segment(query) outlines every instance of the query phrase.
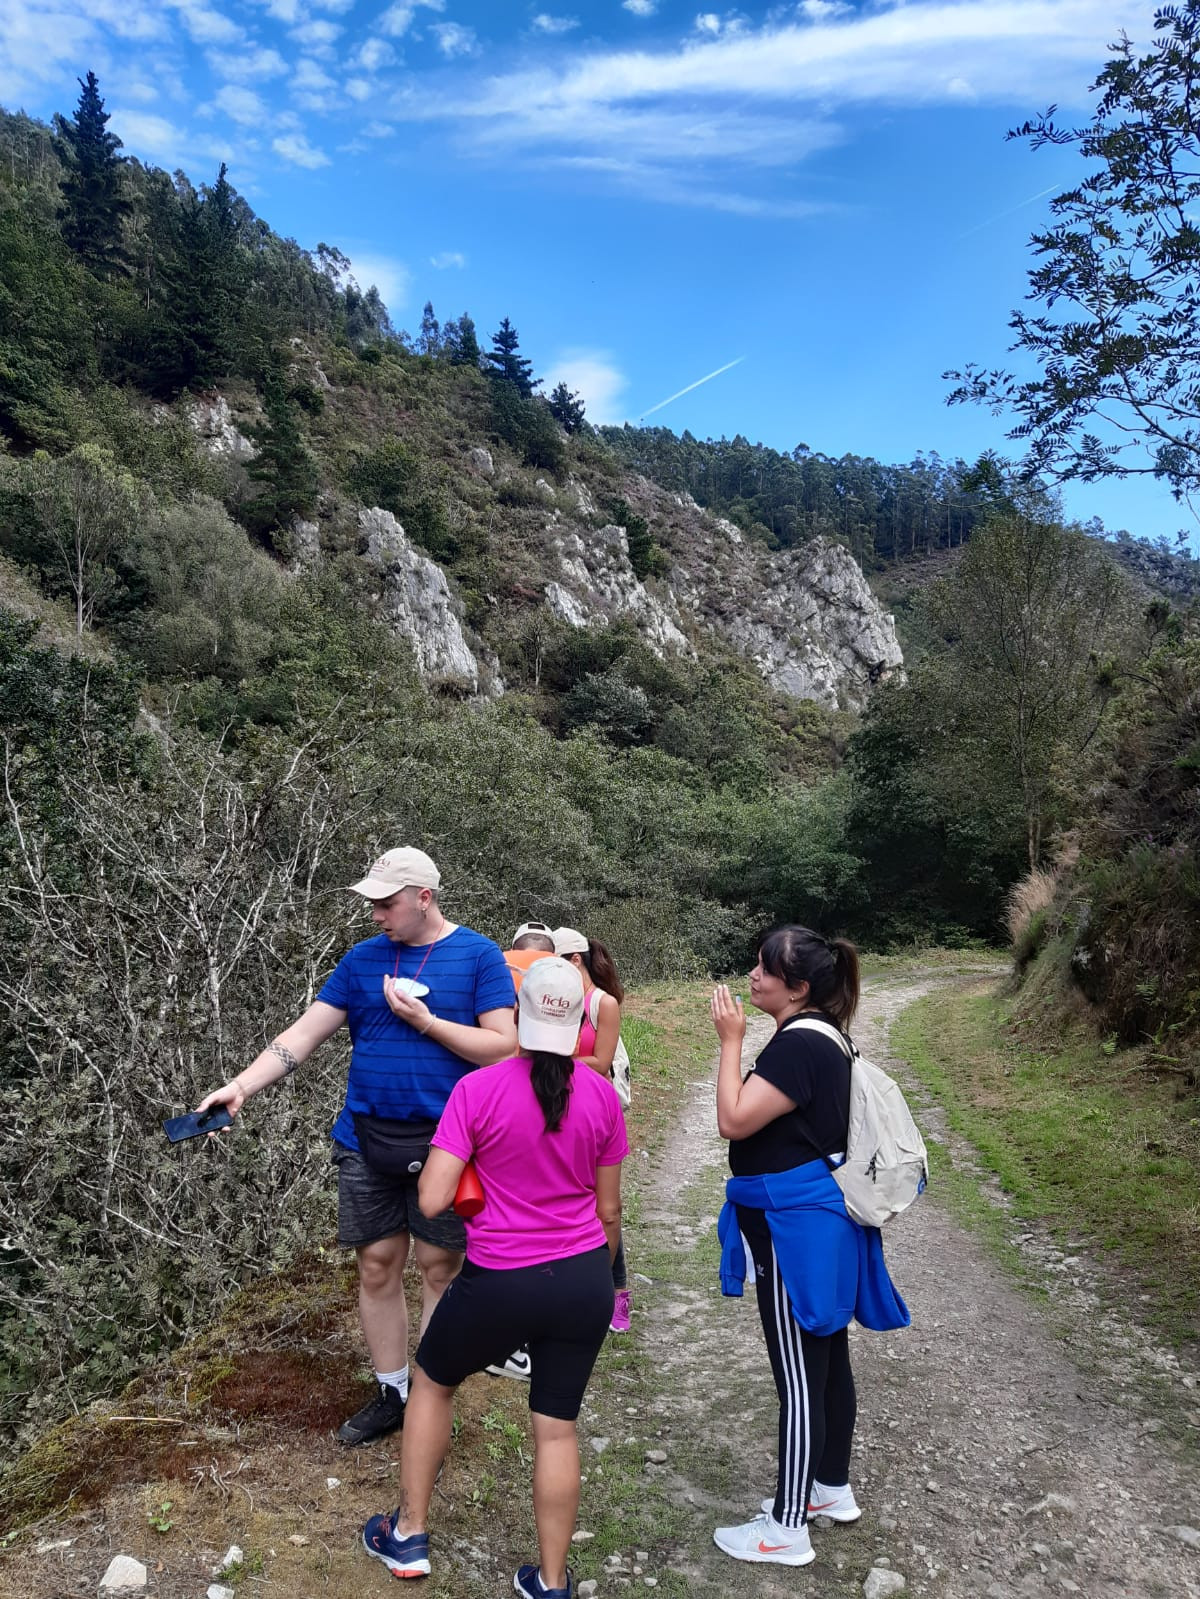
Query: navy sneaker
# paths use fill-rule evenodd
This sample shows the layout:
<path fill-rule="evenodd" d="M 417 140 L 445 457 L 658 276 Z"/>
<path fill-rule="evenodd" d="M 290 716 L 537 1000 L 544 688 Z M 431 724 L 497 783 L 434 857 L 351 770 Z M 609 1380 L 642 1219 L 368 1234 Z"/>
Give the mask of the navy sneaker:
<path fill-rule="evenodd" d="M 430 1572 L 428 1533 L 423 1531 L 401 1539 L 392 1531 L 399 1512 L 392 1516 L 375 1516 L 367 1522 L 363 1531 L 363 1544 L 366 1552 L 384 1563 L 393 1576 L 400 1578 L 415 1578 L 428 1576 Z"/>
<path fill-rule="evenodd" d="M 513 1585 L 516 1592 L 528 1599 L 574 1599 L 574 1584 L 572 1575 L 568 1569 L 566 1586 L 559 1588 L 548 1588 L 542 1583 L 539 1567 L 535 1564 L 522 1565 L 515 1575 Z"/>

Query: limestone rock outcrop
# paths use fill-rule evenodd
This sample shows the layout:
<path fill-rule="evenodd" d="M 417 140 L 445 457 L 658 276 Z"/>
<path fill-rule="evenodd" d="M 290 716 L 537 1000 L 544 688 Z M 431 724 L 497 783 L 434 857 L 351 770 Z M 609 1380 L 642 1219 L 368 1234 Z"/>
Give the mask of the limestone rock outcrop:
<path fill-rule="evenodd" d="M 410 640 L 419 672 L 428 683 L 458 687 L 472 694 L 495 694 L 504 690 L 493 661 L 476 653 L 468 642 L 457 602 L 451 594 L 443 568 L 415 548 L 392 512 L 376 507 L 359 512 L 359 542 L 362 558 L 378 569 L 382 579 L 380 600 L 383 618 L 392 631 Z"/>
<path fill-rule="evenodd" d="M 196 433 L 201 448 L 214 457 L 244 463 L 253 459 L 258 454 L 253 444 L 235 425 L 230 407 L 223 395 L 213 398 L 197 398 L 188 405 L 186 413 L 190 424 Z"/>
<path fill-rule="evenodd" d="M 583 537 L 573 531 L 555 532 L 552 544 L 560 569 L 559 579 L 546 586 L 546 601 L 558 617 L 576 627 L 592 621 L 609 622 L 621 617 L 632 618 L 652 649 L 661 656 L 671 650 L 693 653 L 677 622 L 671 606 L 651 593 L 635 574 L 630 560 L 626 530 L 612 523 Z"/>

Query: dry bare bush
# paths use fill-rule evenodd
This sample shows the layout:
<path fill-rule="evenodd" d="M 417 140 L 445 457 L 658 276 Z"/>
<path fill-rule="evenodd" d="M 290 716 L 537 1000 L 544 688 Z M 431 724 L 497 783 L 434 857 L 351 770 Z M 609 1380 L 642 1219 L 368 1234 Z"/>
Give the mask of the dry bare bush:
<path fill-rule="evenodd" d="M 346 861 L 364 853 L 363 821 L 304 750 L 256 752 L 257 771 L 247 775 L 211 743 L 171 737 L 156 751 L 146 774 L 116 774 L 88 753 L 63 781 L 52 848 L 15 779 L 20 751 L 4 744 L 4 819 L 14 843 L 12 869 L 0 886 L 0 1002 L 7 1017 L 0 1027 L 0 1368 L 0 1441 L 94 1396 L 195 1326 L 246 1277 L 282 1263 L 328 1231 L 328 1133 L 344 1084 L 344 1051 L 329 1046 L 293 1078 L 256 1102 L 234 1132 L 170 1147 L 159 1126 L 244 1066 L 282 1024 L 300 1011 L 356 932 L 344 890 Z"/>

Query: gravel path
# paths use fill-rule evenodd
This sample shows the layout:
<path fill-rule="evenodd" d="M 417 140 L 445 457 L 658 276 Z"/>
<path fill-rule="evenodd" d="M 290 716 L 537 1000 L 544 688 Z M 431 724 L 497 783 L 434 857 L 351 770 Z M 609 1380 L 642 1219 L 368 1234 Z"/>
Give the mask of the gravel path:
<path fill-rule="evenodd" d="M 666 1460 L 646 1467 L 672 1501 L 693 1509 L 669 1569 L 686 1577 L 691 1593 L 859 1595 L 873 1566 L 904 1574 L 908 1592 L 990 1599 L 1063 1593 L 1103 1598 L 1200 1594 L 1200 1487 L 1196 1467 L 1200 1406 L 1196 1372 L 1099 1305 L 1102 1269 L 1012 1221 L 1026 1269 L 1049 1290 L 1045 1299 L 1018 1289 L 976 1239 L 950 1218 L 933 1192 L 887 1230 L 888 1262 L 913 1314 L 912 1328 L 883 1336 L 851 1329 L 860 1406 L 853 1479 L 865 1516 L 855 1527 L 815 1529 L 818 1560 L 805 1570 L 735 1564 L 711 1545 L 712 1525 L 746 1519 L 773 1484 L 775 1398 L 752 1297 L 723 1301 L 717 1288 L 714 1226 L 725 1173 L 724 1146 L 715 1133 L 712 1079 L 696 1084 L 668 1146 L 645 1183 L 639 1247 L 654 1285 L 640 1287 L 638 1330 L 653 1378 L 649 1406 Z M 965 978 L 932 971 L 868 983 L 855 1035 L 866 1054 L 887 1065 L 889 1027 L 901 1010 L 928 991 Z M 746 1059 L 766 1040 L 770 1023 L 753 1020 Z M 931 1137 L 945 1141 L 935 1111 L 917 1110 Z"/>

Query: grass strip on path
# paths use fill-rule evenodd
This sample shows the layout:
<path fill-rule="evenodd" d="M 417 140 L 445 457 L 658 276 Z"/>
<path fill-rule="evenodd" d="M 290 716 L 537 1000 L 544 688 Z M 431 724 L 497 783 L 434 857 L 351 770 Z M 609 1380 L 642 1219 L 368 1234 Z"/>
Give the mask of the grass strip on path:
<path fill-rule="evenodd" d="M 1132 1291 L 1143 1296 L 1138 1313 L 1174 1342 L 1195 1339 L 1200 1333 L 1200 1110 L 1194 1092 L 1183 1098 L 1175 1080 L 1161 1081 L 1076 1030 L 1056 1049 L 1030 1047 L 1011 1032 L 1009 1006 L 991 993 L 958 989 L 930 995 L 903 1012 L 892 1030 L 892 1044 L 944 1108 L 948 1126 L 970 1143 L 1024 1218 L 1043 1220 L 1057 1233 L 1102 1247 L 1130 1274 Z"/>

